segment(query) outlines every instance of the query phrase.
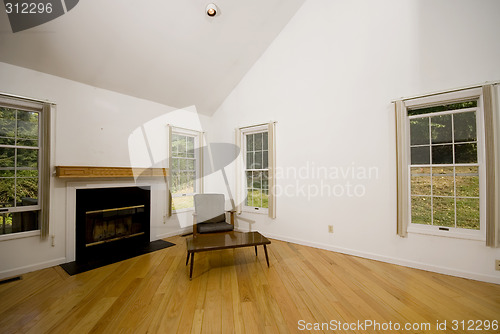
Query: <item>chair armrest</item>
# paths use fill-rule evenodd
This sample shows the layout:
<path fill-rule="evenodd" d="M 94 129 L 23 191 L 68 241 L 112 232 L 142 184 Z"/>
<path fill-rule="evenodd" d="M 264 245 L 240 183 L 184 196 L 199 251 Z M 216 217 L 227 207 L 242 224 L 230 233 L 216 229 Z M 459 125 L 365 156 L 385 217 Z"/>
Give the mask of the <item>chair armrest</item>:
<path fill-rule="evenodd" d="M 193 212 L 193 237 L 196 237 L 197 233 L 197 223 L 196 219 L 197 215 L 196 212 Z"/>
<path fill-rule="evenodd" d="M 228 212 L 230 215 L 230 224 L 234 226 L 234 215 L 236 212 L 236 210 L 227 210 L 229 211 L 225 211 Z"/>

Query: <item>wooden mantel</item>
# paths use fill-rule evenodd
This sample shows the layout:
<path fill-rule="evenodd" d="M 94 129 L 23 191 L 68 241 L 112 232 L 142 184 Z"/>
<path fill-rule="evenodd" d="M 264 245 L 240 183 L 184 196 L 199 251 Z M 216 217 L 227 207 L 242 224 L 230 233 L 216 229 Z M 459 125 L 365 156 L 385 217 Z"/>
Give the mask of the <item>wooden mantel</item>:
<path fill-rule="evenodd" d="M 147 177 L 164 177 L 168 175 L 168 169 L 164 168 L 150 168 L 128 167 L 108 167 L 86 166 L 56 166 L 56 176 L 60 178 L 122 178 L 138 176 Z"/>

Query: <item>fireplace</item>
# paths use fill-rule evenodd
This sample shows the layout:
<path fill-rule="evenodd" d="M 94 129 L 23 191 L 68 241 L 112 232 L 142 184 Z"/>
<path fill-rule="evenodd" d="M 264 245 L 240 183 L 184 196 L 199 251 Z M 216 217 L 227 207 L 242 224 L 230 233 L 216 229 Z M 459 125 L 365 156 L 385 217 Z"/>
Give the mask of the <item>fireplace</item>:
<path fill-rule="evenodd" d="M 140 248 L 149 243 L 150 239 L 150 187 L 117 187 L 115 188 L 93 188 L 76 190 L 76 224 L 75 249 L 76 261 L 87 261 L 113 255 L 118 253 L 129 252 L 136 248 Z"/>

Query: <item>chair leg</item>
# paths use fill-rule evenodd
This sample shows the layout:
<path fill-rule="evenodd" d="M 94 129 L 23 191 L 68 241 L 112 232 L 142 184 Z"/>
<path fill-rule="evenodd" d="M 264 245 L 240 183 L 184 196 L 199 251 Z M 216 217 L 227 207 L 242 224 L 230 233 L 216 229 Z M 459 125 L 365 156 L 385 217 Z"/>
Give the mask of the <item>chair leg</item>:
<path fill-rule="evenodd" d="M 257 246 L 255 246 L 255 254 L 257 257 Z"/>
<path fill-rule="evenodd" d="M 190 255 L 189 251 L 188 253 L 187 251 L 187 256 L 186 265 L 189 263 Z"/>
<path fill-rule="evenodd" d="M 190 280 L 192 279 L 193 265 L 194 261 L 194 257 L 195 253 L 193 252 L 191 255 L 190 271 Z"/>

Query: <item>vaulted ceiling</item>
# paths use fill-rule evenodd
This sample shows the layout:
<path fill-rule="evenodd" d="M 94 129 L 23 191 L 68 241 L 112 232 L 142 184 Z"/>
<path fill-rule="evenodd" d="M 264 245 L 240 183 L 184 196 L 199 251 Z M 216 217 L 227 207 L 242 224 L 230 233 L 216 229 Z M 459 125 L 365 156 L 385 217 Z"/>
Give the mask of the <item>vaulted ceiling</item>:
<path fill-rule="evenodd" d="M 209 0 L 153 0 L 143 1 L 121 0 L 82 0 L 71 10 L 62 16 L 39 26 L 13 34 L 5 10 L 0 10 L 0 61 L 58 76 L 102 88 L 180 108 L 194 105 L 199 112 L 210 115 L 214 112 L 297 11 L 305 0 L 215 0 L 220 14 L 212 18 L 204 13 Z"/>

